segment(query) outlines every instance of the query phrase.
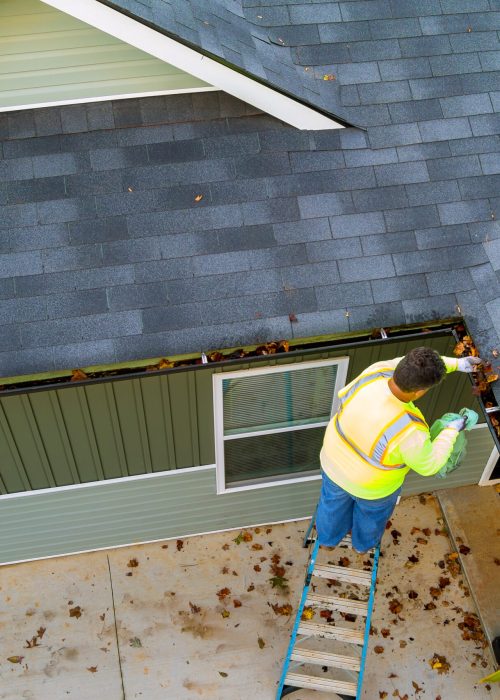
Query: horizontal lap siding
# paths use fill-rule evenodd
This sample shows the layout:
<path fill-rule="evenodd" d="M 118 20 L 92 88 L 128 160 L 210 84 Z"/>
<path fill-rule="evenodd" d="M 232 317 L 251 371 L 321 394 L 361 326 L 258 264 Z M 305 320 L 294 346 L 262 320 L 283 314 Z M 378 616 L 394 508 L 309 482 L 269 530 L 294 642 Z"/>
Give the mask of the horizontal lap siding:
<path fill-rule="evenodd" d="M 204 82 L 117 39 L 36 0 L 3 0 L 0 4 L 0 110 L 28 105 L 100 98 L 110 96 L 208 87 Z"/>
<path fill-rule="evenodd" d="M 4 563 L 148 541 L 183 537 L 194 534 L 309 517 L 313 513 L 319 493 L 320 480 L 216 495 L 215 468 L 174 473 L 118 482 L 101 483 L 82 488 L 19 496 L 4 500 L 0 509 L 0 563 Z M 477 483 L 493 445 L 492 439 L 486 427 L 470 432 L 467 458 L 458 470 L 446 479 L 424 478 L 414 473 L 407 476 L 403 496 L 471 483 L 470 478 Z"/>

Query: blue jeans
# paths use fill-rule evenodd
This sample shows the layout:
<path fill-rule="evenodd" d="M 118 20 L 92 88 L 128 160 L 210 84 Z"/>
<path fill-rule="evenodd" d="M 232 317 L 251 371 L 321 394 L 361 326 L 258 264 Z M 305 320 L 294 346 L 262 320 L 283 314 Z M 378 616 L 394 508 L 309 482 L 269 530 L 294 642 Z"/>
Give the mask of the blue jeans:
<path fill-rule="evenodd" d="M 326 474 L 322 471 L 322 486 L 316 516 L 316 525 L 319 543 L 325 546 L 335 546 L 343 539 L 348 532 L 352 531 L 352 545 L 357 551 L 364 552 L 378 545 L 384 532 L 387 521 L 390 517 L 396 504 L 401 488 L 386 497 L 370 500 L 357 497 L 349 493 L 333 482 Z"/>

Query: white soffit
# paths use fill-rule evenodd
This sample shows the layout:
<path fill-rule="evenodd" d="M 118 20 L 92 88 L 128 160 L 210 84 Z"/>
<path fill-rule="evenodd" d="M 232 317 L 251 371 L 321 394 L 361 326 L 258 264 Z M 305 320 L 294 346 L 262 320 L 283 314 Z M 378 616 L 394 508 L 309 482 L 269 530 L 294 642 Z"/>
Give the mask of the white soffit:
<path fill-rule="evenodd" d="M 41 0 L 46 4 L 60 10 L 192 75 L 218 88 L 299 129 L 316 130 L 343 128 L 343 125 L 313 109 L 233 70 L 113 9 L 104 5 L 97 0 Z"/>

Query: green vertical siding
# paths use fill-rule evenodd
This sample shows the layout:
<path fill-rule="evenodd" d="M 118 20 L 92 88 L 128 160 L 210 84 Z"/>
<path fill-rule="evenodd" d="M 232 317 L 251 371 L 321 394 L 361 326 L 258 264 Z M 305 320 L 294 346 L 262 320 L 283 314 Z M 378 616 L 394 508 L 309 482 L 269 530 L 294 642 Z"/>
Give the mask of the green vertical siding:
<path fill-rule="evenodd" d="M 0 0 L 0 110 L 39 104 L 91 100 L 109 96 L 210 88 L 206 83 L 115 38 L 37 0 Z"/>
<path fill-rule="evenodd" d="M 88 486 L 8 497 L 0 502 L 0 564 L 119 545 L 186 536 L 193 534 L 308 517 L 313 513 L 319 493 L 319 480 L 216 495 L 215 472 L 213 468 L 149 476 L 118 482 L 103 482 Z M 478 481 L 494 444 L 487 427 L 471 431 L 467 459 L 458 470 L 445 480 L 408 475 L 403 495 L 432 491 Z"/>
<path fill-rule="evenodd" d="M 0 491 L 6 493 L 76 484 L 210 464 L 215 462 L 212 373 L 255 367 L 254 363 L 246 361 L 221 367 L 206 366 L 187 371 L 162 374 L 151 373 L 139 378 L 96 384 L 71 385 L 64 388 L 17 395 L 0 395 L 0 448 L 3 458 L 0 464 Z M 408 342 L 330 351 L 321 351 L 295 356 L 283 354 L 269 357 L 265 364 L 269 366 L 349 355 L 348 382 L 372 362 L 405 354 L 410 348 L 423 343 L 421 337 Z M 420 403 L 425 415 L 432 421 L 447 411 L 469 406 L 479 410 L 467 376 L 453 373 L 442 385 L 430 392 Z M 429 343 L 443 354 L 451 354 L 454 342 L 447 336 L 429 339 Z"/>

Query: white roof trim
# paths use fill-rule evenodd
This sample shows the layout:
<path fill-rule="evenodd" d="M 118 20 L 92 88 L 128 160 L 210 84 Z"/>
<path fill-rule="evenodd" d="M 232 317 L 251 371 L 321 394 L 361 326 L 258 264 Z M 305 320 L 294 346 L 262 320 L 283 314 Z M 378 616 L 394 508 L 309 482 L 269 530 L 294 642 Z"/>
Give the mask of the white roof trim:
<path fill-rule="evenodd" d="M 104 5 L 96 0 L 41 0 L 45 3 L 107 33 L 216 87 L 299 129 L 316 130 L 343 128 L 341 124 L 315 110 L 205 56 L 121 13 Z"/>

